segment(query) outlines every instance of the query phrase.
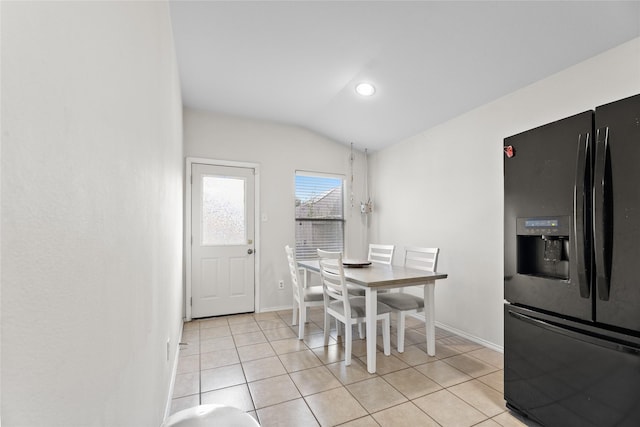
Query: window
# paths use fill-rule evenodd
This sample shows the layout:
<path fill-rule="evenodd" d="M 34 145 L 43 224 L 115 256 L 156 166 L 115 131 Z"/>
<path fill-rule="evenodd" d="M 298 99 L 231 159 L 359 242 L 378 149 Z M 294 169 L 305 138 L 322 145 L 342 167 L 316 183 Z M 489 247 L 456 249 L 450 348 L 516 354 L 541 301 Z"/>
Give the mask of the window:
<path fill-rule="evenodd" d="M 241 178 L 218 176 L 202 176 L 202 209 L 201 242 L 202 246 L 219 245 L 244 245 L 247 240 L 247 233 L 245 225 L 245 180 Z"/>
<path fill-rule="evenodd" d="M 343 195 L 344 181 L 342 177 L 310 173 L 296 172 L 295 183 L 296 250 L 297 259 L 306 259 L 317 258 L 317 249 L 344 252 L 344 199 Z"/>

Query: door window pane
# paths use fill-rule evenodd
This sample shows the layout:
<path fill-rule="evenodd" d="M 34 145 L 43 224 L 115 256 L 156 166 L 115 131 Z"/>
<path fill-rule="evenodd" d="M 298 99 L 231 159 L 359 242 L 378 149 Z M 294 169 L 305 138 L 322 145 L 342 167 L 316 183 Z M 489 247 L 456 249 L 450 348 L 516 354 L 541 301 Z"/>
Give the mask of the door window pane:
<path fill-rule="evenodd" d="M 247 243 L 245 220 L 245 183 L 244 179 L 217 176 L 204 176 L 202 184 L 202 209 L 202 245 L 241 245 Z"/>

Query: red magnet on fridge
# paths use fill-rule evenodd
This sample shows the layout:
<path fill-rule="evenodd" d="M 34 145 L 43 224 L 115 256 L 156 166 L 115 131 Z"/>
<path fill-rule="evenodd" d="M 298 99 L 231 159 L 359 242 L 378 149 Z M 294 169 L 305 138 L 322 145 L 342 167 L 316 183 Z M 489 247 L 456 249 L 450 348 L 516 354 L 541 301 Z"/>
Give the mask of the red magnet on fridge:
<path fill-rule="evenodd" d="M 513 146 L 509 145 L 510 146 L 504 146 L 503 148 L 507 158 L 511 158 L 515 156 L 515 149 Z"/>

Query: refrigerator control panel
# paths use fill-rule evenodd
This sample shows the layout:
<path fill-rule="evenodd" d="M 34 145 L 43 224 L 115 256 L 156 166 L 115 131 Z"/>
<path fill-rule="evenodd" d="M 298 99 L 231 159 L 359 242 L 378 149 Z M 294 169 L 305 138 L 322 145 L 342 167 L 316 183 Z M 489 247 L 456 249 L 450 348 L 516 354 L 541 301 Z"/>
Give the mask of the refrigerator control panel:
<path fill-rule="evenodd" d="M 568 236 L 570 232 L 571 221 L 570 216 L 560 216 L 556 217 L 541 217 L 517 218 L 516 230 L 518 235 L 539 236 Z"/>

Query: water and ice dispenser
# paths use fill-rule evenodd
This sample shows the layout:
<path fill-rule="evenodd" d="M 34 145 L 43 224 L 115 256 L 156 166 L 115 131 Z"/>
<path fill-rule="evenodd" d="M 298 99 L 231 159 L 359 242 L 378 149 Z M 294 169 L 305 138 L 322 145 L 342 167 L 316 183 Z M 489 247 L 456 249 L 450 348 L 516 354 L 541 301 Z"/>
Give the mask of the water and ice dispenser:
<path fill-rule="evenodd" d="M 564 280 L 569 280 L 570 240 L 570 227 L 571 221 L 569 216 L 559 216 L 557 217 L 545 217 L 517 218 L 516 228 L 517 234 L 517 269 L 519 274 Z"/>

